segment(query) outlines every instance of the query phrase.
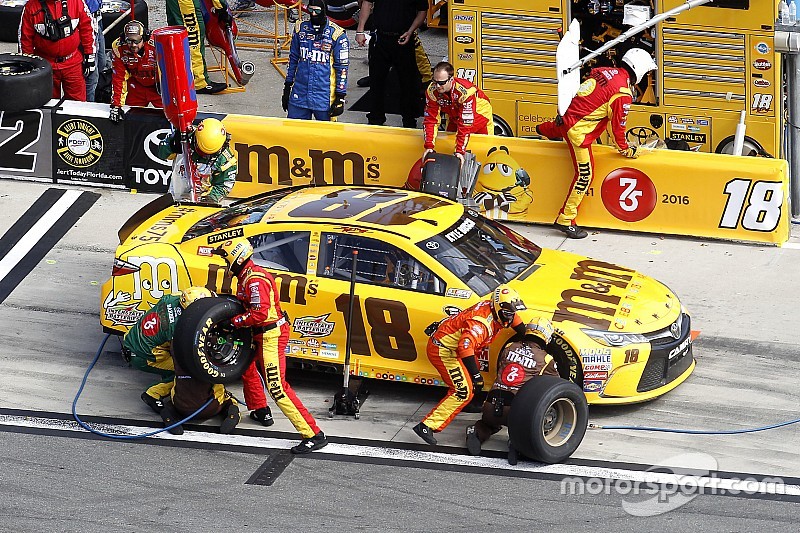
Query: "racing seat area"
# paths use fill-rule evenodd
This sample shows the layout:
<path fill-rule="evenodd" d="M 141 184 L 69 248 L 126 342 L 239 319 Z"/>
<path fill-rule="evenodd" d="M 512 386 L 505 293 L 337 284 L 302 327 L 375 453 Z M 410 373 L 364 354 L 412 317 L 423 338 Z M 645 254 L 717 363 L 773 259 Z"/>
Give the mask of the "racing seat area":
<path fill-rule="evenodd" d="M 303 274 L 306 274 L 310 236 L 310 232 L 278 232 L 255 236 L 251 239 L 254 249 L 253 255 L 255 263 L 265 268 Z"/>

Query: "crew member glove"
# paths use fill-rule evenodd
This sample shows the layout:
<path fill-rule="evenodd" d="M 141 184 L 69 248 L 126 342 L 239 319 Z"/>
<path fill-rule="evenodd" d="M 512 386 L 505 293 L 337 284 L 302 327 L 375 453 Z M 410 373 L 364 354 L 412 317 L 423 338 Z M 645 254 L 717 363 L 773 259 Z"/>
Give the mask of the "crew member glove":
<path fill-rule="evenodd" d="M 336 94 L 330 108 L 330 117 L 335 117 L 340 116 L 344 112 L 345 98 L 346 95 L 342 94 Z"/>
<path fill-rule="evenodd" d="M 178 154 L 182 153 L 182 148 L 181 141 L 179 137 L 179 133 L 175 132 L 169 140 L 169 147 L 171 152 Z"/>
<path fill-rule="evenodd" d="M 109 118 L 112 122 L 117 123 L 120 119 L 125 119 L 120 106 L 111 105 L 110 110 Z"/>
<path fill-rule="evenodd" d="M 292 86 L 291 84 L 285 84 L 283 93 L 282 98 L 282 107 L 285 112 L 288 111 L 289 100 L 290 98 Z"/>
<path fill-rule="evenodd" d="M 634 159 L 638 157 L 637 150 L 636 146 L 629 146 L 629 148 L 625 150 L 620 150 L 620 154 L 628 158 Z"/>
<path fill-rule="evenodd" d="M 95 54 L 85 54 L 83 64 L 83 71 L 84 77 L 88 77 L 96 69 Z"/>
<path fill-rule="evenodd" d="M 213 11 L 221 22 L 226 24 L 231 25 L 233 20 L 229 11 L 226 6 L 221 9 L 214 9 Z"/>

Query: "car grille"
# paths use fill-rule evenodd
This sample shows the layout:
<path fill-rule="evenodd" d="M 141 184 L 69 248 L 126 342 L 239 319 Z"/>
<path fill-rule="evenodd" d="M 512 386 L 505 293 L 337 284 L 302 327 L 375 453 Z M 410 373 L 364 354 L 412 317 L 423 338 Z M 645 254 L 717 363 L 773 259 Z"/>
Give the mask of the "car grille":
<path fill-rule="evenodd" d="M 691 321 L 688 315 L 682 314 L 676 322 L 677 326 L 672 325 L 668 328 L 646 335 L 651 343 L 651 353 L 637 387 L 637 392 L 646 392 L 663 386 L 680 376 L 691 364 L 693 360 L 692 348 L 691 343 L 683 353 L 669 359 L 670 352 L 680 346 L 691 335 Z M 679 332 L 679 338 L 675 339 L 671 332 L 677 328 Z"/>

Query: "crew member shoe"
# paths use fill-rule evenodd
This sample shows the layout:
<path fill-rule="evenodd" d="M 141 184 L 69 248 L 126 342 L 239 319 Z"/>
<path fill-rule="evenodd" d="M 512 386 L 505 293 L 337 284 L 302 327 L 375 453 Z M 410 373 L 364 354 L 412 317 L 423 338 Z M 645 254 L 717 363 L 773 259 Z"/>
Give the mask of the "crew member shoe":
<path fill-rule="evenodd" d="M 518 453 L 509 440 L 508 445 L 508 453 L 507 460 L 510 465 L 516 465 L 518 462 Z"/>
<path fill-rule="evenodd" d="M 201 94 L 216 94 L 227 89 L 228 87 L 226 83 L 210 81 L 208 86 L 204 88 L 198 89 L 194 92 Z"/>
<path fill-rule="evenodd" d="M 414 425 L 413 431 L 421 438 L 430 445 L 436 445 L 437 441 L 433 434 L 433 430 L 423 423 L 421 422 L 415 426 Z"/>
<path fill-rule="evenodd" d="M 270 408 L 268 406 L 266 407 L 260 408 L 250 412 L 250 417 L 254 420 L 260 422 L 263 426 L 268 427 L 274 425 L 274 420 L 272 416 Z"/>
<path fill-rule="evenodd" d="M 181 419 L 171 401 L 165 401 L 163 407 L 160 412 L 164 425 L 167 428 L 180 421 Z M 177 435 L 181 435 L 185 432 L 180 424 L 167 430 L 170 434 Z"/>
<path fill-rule="evenodd" d="M 559 230 L 565 233 L 566 236 L 571 239 L 582 239 L 588 236 L 588 233 L 577 225 L 566 225 L 554 223 L 554 227 Z"/>
<path fill-rule="evenodd" d="M 230 434 L 238 424 L 240 420 L 240 415 L 238 406 L 231 401 L 224 410 L 223 408 L 223 419 L 220 425 L 220 434 Z"/>
<path fill-rule="evenodd" d="M 310 438 L 303 439 L 299 444 L 291 448 L 291 452 L 294 454 L 305 454 L 325 447 L 328 443 L 324 433 L 321 431 Z"/>
<path fill-rule="evenodd" d="M 481 455 L 481 442 L 476 432 L 475 425 L 471 425 L 466 428 L 466 445 L 468 450 L 471 455 L 476 456 Z"/>
<path fill-rule="evenodd" d="M 161 410 L 162 410 L 164 405 L 161 399 L 156 399 L 145 392 L 141 394 L 141 398 L 145 404 L 147 404 L 155 413 L 160 414 Z"/>
<path fill-rule="evenodd" d="M 370 76 L 366 76 L 359 79 L 358 79 L 356 83 L 358 87 L 369 87 L 370 85 Z"/>

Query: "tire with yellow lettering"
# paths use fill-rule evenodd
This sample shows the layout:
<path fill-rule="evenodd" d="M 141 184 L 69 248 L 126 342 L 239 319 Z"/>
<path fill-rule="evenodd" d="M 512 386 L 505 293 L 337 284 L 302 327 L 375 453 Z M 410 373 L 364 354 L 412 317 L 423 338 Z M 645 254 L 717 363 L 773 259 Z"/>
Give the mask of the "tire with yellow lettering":
<path fill-rule="evenodd" d="M 17 53 L 0 53 L 0 111 L 17 112 L 40 108 L 52 98 L 52 70 L 50 64 L 39 56 Z"/>
<path fill-rule="evenodd" d="M 521 454 L 533 460 L 549 464 L 562 462 L 571 456 L 581 443 L 588 425 L 588 405 L 583 391 L 575 383 L 553 376 L 541 376 L 530 380 L 522 387 L 513 400 L 508 418 L 508 430 L 511 446 Z"/>
<path fill-rule="evenodd" d="M 242 304 L 233 298 L 211 297 L 196 300 L 184 310 L 177 324 L 173 340 L 173 351 L 178 365 L 193 377 L 207 382 L 227 384 L 239 380 L 252 360 L 252 330 L 248 328 L 237 329 L 228 333 L 219 330 L 216 325 L 244 311 Z"/>

